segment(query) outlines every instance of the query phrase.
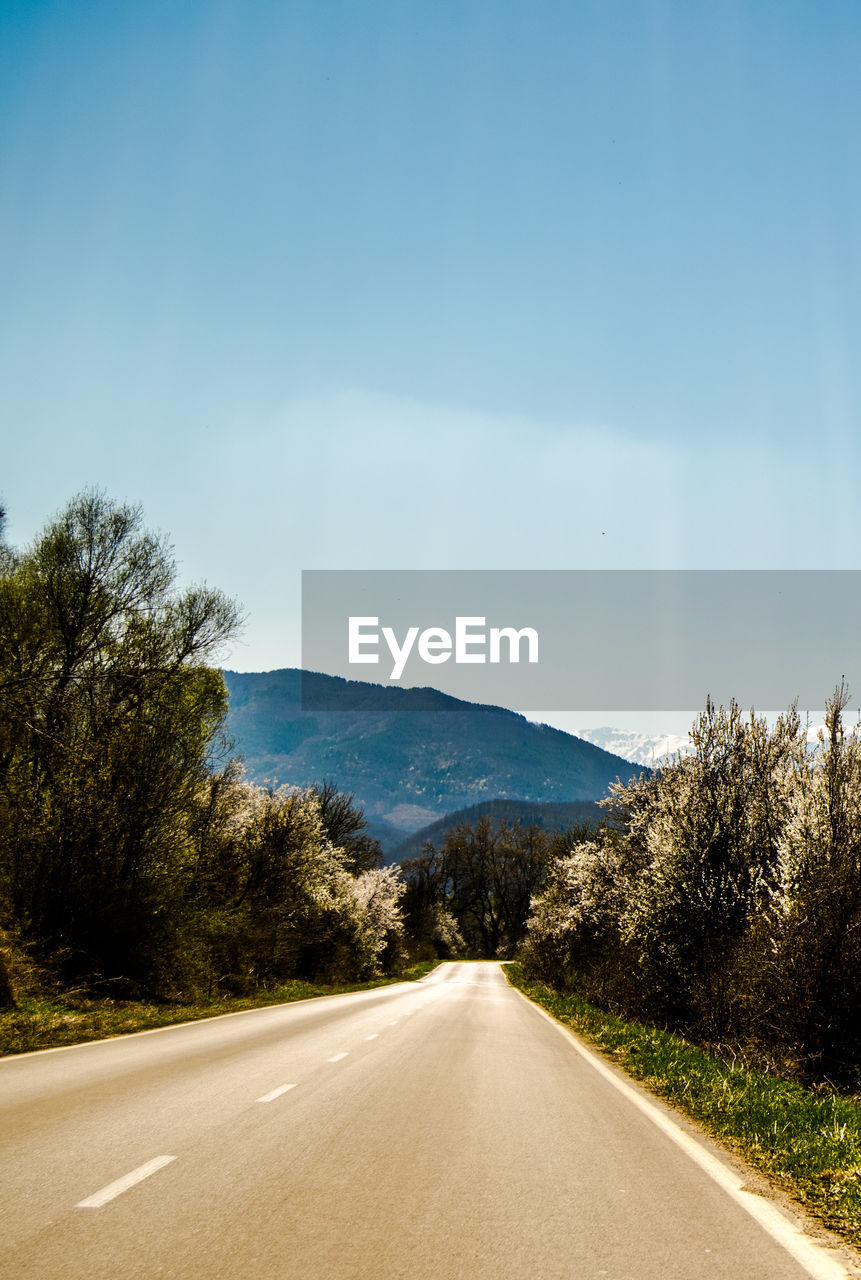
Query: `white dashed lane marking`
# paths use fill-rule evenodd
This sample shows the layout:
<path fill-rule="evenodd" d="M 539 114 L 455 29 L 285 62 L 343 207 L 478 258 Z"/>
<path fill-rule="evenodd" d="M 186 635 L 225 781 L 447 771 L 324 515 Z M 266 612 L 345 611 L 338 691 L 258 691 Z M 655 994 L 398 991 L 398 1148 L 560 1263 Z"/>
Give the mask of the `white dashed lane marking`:
<path fill-rule="evenodd" d="M 75 1207 L 82 1209 L 99 1208 L 115 1198 L 133 1186 L 147 1178 L 177 1158 L 168 1154 L 153 1159 L 120 1178 L 108 1184 L 99 1191 L 78 1203 Z"/>
<path fill-rule="evenodd" d="M 279 1087 L 274 1089 L 256 1100 L 260 1103 L 267 1103 L 272 1101 L 296 1087 L 296 1085 L 291 1083 Z"/>

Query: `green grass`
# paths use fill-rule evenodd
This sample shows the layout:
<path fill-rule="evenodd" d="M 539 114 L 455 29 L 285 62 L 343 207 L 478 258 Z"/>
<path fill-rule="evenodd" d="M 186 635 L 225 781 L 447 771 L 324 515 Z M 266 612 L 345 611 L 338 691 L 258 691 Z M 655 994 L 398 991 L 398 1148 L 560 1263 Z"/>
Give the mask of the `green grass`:
<path fill-rule="evenodd" d="M 226 998 L 194 1003 L 146 1003 L 135 1001 L 90 1000 L 74 997 L 26 997 L 21 999 L 17 1009 L 0 1014 L 0 1056 L 72 1044 L 250 1009 L 316 997 L 371 989 L 402 981 L 412 981 L 422 977 L 437 965 L 437 961 L 422 961 L 406 970 L 398 977 L 382 978 L 354 984 L 327 985 L 296 981 L 247 997 Z"/>
<path fill-rule="evenodd" d="M 623 1021 L 572 995 L 561 995 L 542 984 L 526 980 L 518 965 L 504 967 L 510 982 L 561 1022 L 578 1033 L 652 1091 L 682 1109 L 788 1193 L 828 1227 L 843 1234 L 855 1247 L 861 1245 L 861 1098 L 826 1092 L 814 1093 L 797 1084 L 770 1075 L 754 1073 L 714 1058 L 671 1032 Z"/>

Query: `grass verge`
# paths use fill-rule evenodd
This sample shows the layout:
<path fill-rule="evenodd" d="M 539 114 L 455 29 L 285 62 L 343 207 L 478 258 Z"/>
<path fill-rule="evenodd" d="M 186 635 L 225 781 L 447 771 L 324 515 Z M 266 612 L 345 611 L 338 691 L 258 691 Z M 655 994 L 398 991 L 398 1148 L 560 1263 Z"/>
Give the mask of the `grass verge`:
<path fill-rule="evenodd" d="M 671 1032 L 622 1021 L 577 997 L 558 993 L 542 984 L 527 980 L 517 964 L 508 964 L 504 970 L 512 985 L 592 1044 L 650 1090 L 679 1107 L 803 1205 L 806 1210 L 857 1247 L 861 1246 L 861 1098 L 812 1092 L 797 1084 L 768 1075 L 752 1073 L 712 1057 Z"/>
<path fill-rule="evenodd" d="M 294 981 L 252 996 L 227 998 L 195 1003 L 144 1003 L 136 1001 L 89 1000 L 70 997 L 26 997 L 21 999 L 17 1009 L 0 1014 L 0 1056 L 78 1043 L 250 1009 L 316 997 L 371 989 L 403 981 L 417 981 L 437 965 L 438 961 L 423 961 L 406 970 L 398 977 L 382 978 L 354 984 L 328 985 Z"/>

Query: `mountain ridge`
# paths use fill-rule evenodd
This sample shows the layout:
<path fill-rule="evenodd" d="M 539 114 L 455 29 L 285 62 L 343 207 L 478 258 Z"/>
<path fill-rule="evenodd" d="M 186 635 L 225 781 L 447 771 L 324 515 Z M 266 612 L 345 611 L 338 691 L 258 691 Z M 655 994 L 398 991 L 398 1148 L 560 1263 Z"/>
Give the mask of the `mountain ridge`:
<path fill-rule="evenodd" d="M 522 827 L 535 826 L 548 833 L 562 832 L 574 827 L 597 827 L 605 815 L 596 801 L 540 802 L 494 799 L 456 810 L 411 834 L 393 849 L 385 849 L 388 862 L 401 862 L 420 856 L 426 840 L 440 848 L 447 832 L 461 824 L 474 825 L 481 818 L 487 818 L 495 825 L 499 823 L 518 824 Z"/>
<path fill-rule="evenodd" d="M 505 799 L 538 802 L 592 801 L 600 798 L 614 779 L 636 776 L 642 769 L 597 746 L 551 726 L 536 724 L 509 709 L 465 702 L 430 688 L 384 687 L 290 668 L 258 673 L 223 672 L 230 697 L 227 727 L 253 781 L 307 785 L 329 779 L 343 791 L 352 792 L 370 820 L 409 834 L 455 810 L 486 800 Z M 303 686 L 315 706 L 326 704 L 326 710 L 305 711 L 302 707 Z"/>

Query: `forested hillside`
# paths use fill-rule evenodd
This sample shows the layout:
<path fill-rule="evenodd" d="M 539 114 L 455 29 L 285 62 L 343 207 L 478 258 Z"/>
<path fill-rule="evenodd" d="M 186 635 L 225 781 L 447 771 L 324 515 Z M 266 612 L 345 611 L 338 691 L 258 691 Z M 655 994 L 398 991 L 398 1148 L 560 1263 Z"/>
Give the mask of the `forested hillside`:
<path fill-rule="evenodd" d="M 482 819 L 488 819 L 495 824 L 503 823 L 509 826 L 534 827 L 548 834 L 558 834 L 575 827 L 601 825 L 606 816 L 597 801 L 549 802 L 544 803 L 525 801 L 496 799 L 481 802 L 452 812 L 412 834 L 390 851 L 383 846 L 388 862 L 400 862 L 417 857 L 427 842 L 440 846 L 448 832 L 459 826 L 474 826 Z"/>
<path fill-rule="evenodd" d="M 304 672 L 304 677 L 333 710 L 304 712 L 301 703 L 303 673 L 295 668 L 262 673 L 224 673 L 230 696 L 228 727 L 251 779 L 307 786 L 328 777 L 354 796 L 371 823 L 382 821 L 407 834 L 449 813 L 480 801 L 506 799 L 539 802 L 595 801 L 605 794 L 611 782 L 638 777 L 641 768 L 556 728 L 529 722 L 523 716 L 504 709 L 466 703 L 430 689 L 385 688 Z M 372 709 L 362 707 L 361 690 L 367 690 Z M 392 709 L 379 711 L 382 696 Z"/>

